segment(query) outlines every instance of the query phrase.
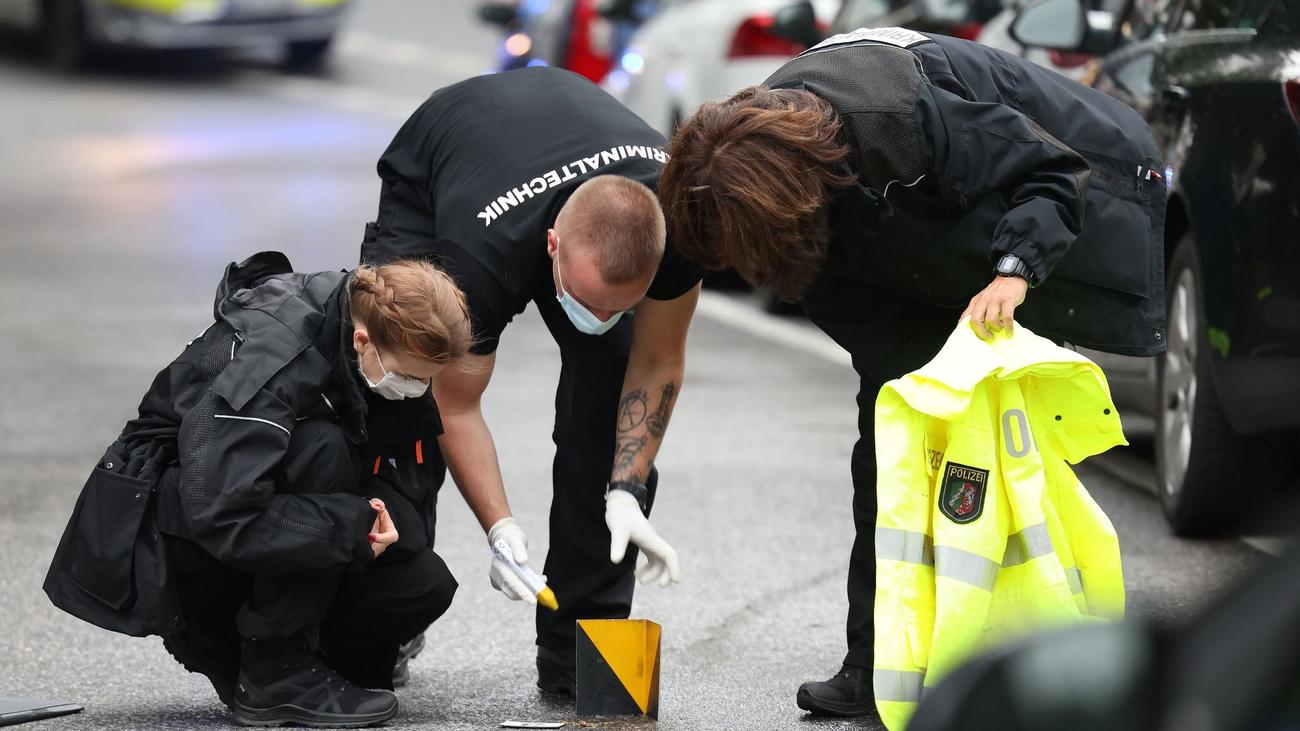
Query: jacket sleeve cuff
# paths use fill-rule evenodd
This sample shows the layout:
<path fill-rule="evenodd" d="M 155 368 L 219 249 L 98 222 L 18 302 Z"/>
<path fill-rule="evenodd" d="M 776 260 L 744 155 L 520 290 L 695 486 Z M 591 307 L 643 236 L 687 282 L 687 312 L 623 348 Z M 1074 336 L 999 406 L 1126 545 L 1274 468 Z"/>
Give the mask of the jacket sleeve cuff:
<path fill-rule="evenodd" d="M 1032 279 L 1029 283 L 1033 286 L 1039 286 L 1050 276 L 1050 270 L 1040 254 L 1039 248 L 1027 239 L 1017 239 L 1009 237 L 1002 237 L 995 240 L 990 252 L 990 267 L 995 270 L 1000 259 L 1005 255 L 1010 254 L 1019 258 L 1029 270 Z"/>

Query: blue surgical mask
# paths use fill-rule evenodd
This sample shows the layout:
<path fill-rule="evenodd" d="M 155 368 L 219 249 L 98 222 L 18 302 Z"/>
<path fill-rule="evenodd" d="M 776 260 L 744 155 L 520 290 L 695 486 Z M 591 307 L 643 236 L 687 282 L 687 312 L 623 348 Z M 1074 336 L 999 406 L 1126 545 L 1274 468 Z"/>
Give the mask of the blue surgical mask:
<path fill-rule="evenodd" d="M 568 318 L 579 331 L 591 335 L 602 335 L 616 325 L 623 315 L 624 311 L 616 312 L 603 322 L 583 305 L 565 291 L 562 280 L 558 273 L 559 269 L 557 260 L 557 276 L 560 280 L 560 291 L 557 295 L 557 299 Z"/>

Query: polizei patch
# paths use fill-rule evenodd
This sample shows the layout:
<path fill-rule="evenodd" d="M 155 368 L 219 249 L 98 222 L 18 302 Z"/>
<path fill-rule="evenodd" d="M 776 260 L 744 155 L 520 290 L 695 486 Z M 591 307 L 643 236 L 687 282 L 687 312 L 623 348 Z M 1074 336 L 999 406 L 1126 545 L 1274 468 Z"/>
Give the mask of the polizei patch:
<path fill-rule="evenodd" d="M 955 523 L 964 524 L 974 521 L 982 514 L 986 493 L 989 471 L 950 462 L 945 470 L 939 493 L 939 507 L 942 513 Z"/>

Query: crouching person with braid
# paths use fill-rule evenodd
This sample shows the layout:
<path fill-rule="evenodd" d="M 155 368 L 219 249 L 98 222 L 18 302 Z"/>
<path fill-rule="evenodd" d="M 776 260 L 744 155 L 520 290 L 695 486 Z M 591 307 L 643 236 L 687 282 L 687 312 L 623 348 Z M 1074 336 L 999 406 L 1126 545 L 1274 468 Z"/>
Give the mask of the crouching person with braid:
<path fill-rule="evenodd" d="M 399 646 L 419 635 L 448 608 L 458 584 L 431 548 L 435 483 L 423 459 L 442 430 L 428 384 L 443 368 L 454 368 L 473 343 L 464 295 L 448 276 L 428 263 L 403 261 L 346 272 L 294 273 L 283 254 L 266 252 L 229 267 L 217 290 L 214 322 L 157 376 L 134 418 L 98 464 L 80 497 L 44 586 L 56 605 L 102 627 L 136 635 L 162 634 L 167 649 L 188 669 L 206 674 L 238 722 L 248 725 L 358 726 L 384 722 L 398 711 L 392 687 Z"/>

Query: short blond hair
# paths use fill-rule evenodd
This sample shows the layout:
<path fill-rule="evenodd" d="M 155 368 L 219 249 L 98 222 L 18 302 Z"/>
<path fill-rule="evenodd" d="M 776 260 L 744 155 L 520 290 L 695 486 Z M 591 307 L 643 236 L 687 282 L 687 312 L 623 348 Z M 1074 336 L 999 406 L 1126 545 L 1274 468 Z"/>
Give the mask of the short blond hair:
<path fill-rule="evenodd" d="M 594 177 L 580 185 L 565 203 L 557 219 L 557 228 L 562 228 L 565 241 L 572 241 L 593 252 L 597 268 L 606 283 L 620 285 L 636 281 L 657 269 L 664 253 L 666 232 L 665 220 L 657 198 L 648 187 L 631 179 L 616 175 L 603 175 Z"/>

